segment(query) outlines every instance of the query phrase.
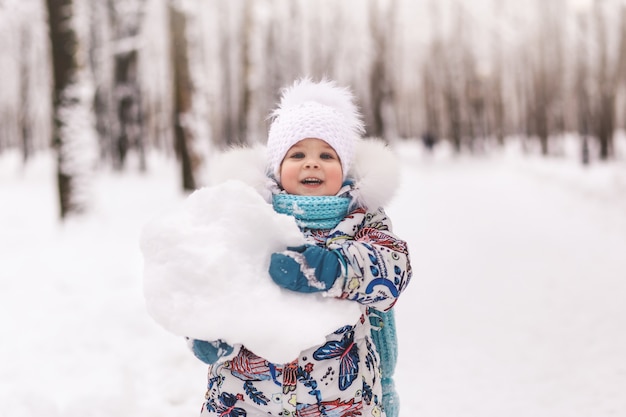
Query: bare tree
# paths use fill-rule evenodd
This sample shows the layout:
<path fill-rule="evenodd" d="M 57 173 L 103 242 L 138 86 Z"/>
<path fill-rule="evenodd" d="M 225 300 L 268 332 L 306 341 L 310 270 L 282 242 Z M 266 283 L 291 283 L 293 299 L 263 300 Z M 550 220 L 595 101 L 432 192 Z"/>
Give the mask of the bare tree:
<path fill-rule="evenodd" d="M 252 71 L 251 54 L 251 38 L 253 34 L 253 19 L 252 12 L 253 14 L 252 0 L 244 0 L 243 11 L 243 20 L 241 30 L 242 45 L 240 53 L 240 58 L 242 67 L 241 88 L 241 102 L 238 120 L 238 135 L 244 142 L 248 142 L 248 120 L 251 109 L 252 92 L 250 85 L 250 80 Z"/>
<path fill-rule="evenodd" d="M 550 86 L 551 88 L 547 65 L 545 61 L 545 57 L 542 53 L 531 77 L 531 82 L 529 86 L 530 89 L 529 96 L 532 100 L 529 114 L 531 123 L 530 125 L 532 133 L 538 136 L 540 143 L 541 151 L 542 155 L 547 155 L 549 151 L 548 141 L 549 137 L 549 113 L 550 103 L 552 96 L 549 90 Z"/>
<path fill-rule="evenodd" d="M 465 135 L 466 115 L 465 91 L 466 81 L 466 73 L 464 65 L 467 63 L 467 46 L 464 41 L 468 35 L 466 17 L 460 5 L 457 4 L 455 20 L 455 24 L 457 31 L 454 38 L 449 41 L 442 49 L 444 56 L 442 82 L 443 85 L 442 92 L 445 111 L 445 116 L 448 121 L 447 132 L 452 142 L 453 148 L 456 153 L 460 153 L 462 149 L 463 139 Z"/>
<path fill-rule="evenodd" d="M 626 91 L 626 5 L 622 5 L 620 13 L 620 28 L 618 37 L 619 41 L 618 63 L 617 64 L 615 73 L 617 78 L 616 81 L 618 89 L 621 85 L 622 99 L 622 104 L 626 101 L 624 96 Z M 621 115 L 622 123 L 626 120 L 626 112 L 623 106 Z M 621 128 L 626 128 L 626 125 L 622 124 Z"/>
<path fill-rule="evenodd" d="M 90 34 L 92 48 L 89 52 L 92 70 L 96 87 L 94 94 L 94 105 L 97 131 L 100 145 L 100 158 L 119 162 L 114 137 L 116 133 L 118 123 L 114 111 L 115 105 L 114 94 L 113 63 L 111 59 L 113 55 L 112 44 L 113 35 L 111 26 L 114 20 L 110 17 L 111 8 L 108 2 L 99 1 L 92 3 L 90 18 Z"/>
<path fill-rule="evenodd" d="M 496 64 L 493 75 L 490 82 L 488 95 L 489 97 L 491 116 L 491 132 L 495 137 L 499 145 L 504 145 L 505 137 L 507 130 L 506 122 L 507 116 L 505 98 L 504 99 L 502 68 L 501 64 Z M 500 63 L 499 58 L 496 62 Z"/>
<path fill-rule="evenodd" d="M 447 102 L 444 95 L 445 81 L 442 76 L 447 65 L 444 53 L 444 37 L 441 27 L 441 15 L 439 7 L 440 5 L 433 2 L 430 5 L 430 20 L 433 34 L 419 72 L 421 73 L 421 91 L 422 97 L 421 106 L 424 117 L 424 124 L 420 132 L 423 140 L 428 149 L 432 149 L 436 141 L 445 135 L 445 130 L 448 126 L 443 126 L 448 117 L 444 117 L 444 111 L 447 107 Z"/>
<path fill-rule="evenodd" d="M 124 167 L 127 153 L 130 148 L 137 149 L 140 159 L 140 168 L 145 171 L 145 147 L 142 132 L 142 114 L 141 91 L 138 76 L 139 32 L 143 12 L 144 0 L 108 0 L 109 14 L 111 19 L 115 42 L 114 59 L 114 91 L 113 96 L 115 128 L 114 133 L 114 166 L 120 169 Z"/>
<path fill-rule="evenodd" d="M 579 15 L 577 23 L 578 29 L 578 43 L 576 59 L 576 76 L 575 91 L 577 114 L 577 129 L 582 138 L 581 149 L 581 162 L 587 165 L 590 161 L 589 136 L 591 133 L 591 113 L 589 83 L 589 69 L 588 32 L 587 23 L 583 17 Z"/>
<path fill-rule="evenodd" d="M 47 11 L 45 2 L 36 2 L 0 1 L 0 65 L 2 77 L 0 79 L 0 153 L 5 148 L 16 148 L 20 150 L 23 163 L 27 163 L 35 152 L 49 149 L 51 144 L 52 114 L 52 100 L 42 100 L 41 97 L 52 97 L 52 85 L 49 53 L 50 41 L 47 20 Z"/>
<path fill-rule="evenodd" d="M 483 144 L 488 134 L 486 87 L 485 75 L 479 72 L 478 66 L 474 53 L 469 49 L 465 49 L 463 62 L 466 73 L 464 77 L 464 98 L 463 102 L 466 103 L 467 113 L 467 143 L 469 151 L 473 152 L 477 150 L 477 146 Z"/>
<path fill-rule="evenodd" d="M 622 83 L 626 83 L 626 5 L 622 5 L 619 13 L 621 18 L 620 21 L 620 26 L 618 38 L 618 56 L 617 63 L 614 74 L 615 74 L 615 82 L 618 84 Z"/>
<path fill-rule="evenodd" d="M 397 7 L 397 1 L 382 2 L 375 0 L 370 0 L 370 28 L 373 45 L 371 70 L 369 87 L 371 96 L 370 103 L 371 119 L 368 124 L 370 135 L 384 137 L 389 140 L 391 131 L 395 130 L 395 121 L 391 110 L 394 100 L 392 86 L 392 73 L 388 67 L 393 65 L 392 47 L 394 40 L 393 36 L 396 25 L 394 20 Z"/>
<path fill-rule="evenodd" d="M 174 127 L 187 130 L 193 146 L 188 161 L 204 158 L 196 146 L 214 143 L 220 146 L 265 139 L 268 113 L 275 104 L 279 89 L 299 76 L 328 77 L 350 86 L 360 100 L 369 133 L 390 139 L 398 134 L 410 137 L 429 131 L 440 137 L 447 137 L 459 153 L 494 135 L 501 144 L 506 133 L 522 132 L 536 140 L 544 154 L 555 150 L 553 137 L 578 122 L 579 129 L 599 141 L 602 158 L 612 154 L 612 134 L 626 116 L 621 116 L 626 98 L 626 19 L 613 11 L 618 0 L 598 0 L 586 14 L 588 44 L 587 57 L 578 56 L 566 32 L 569 17 L 564 0 L 539 1 L 531 3 L 539 11 L 530 31 L 521 24 L 502 38 L 502 28 L 510 26 L 508 5 L 498 3 L 502 24 L 497 27 L 478 19 L 466 2 L 453 1 L 444 6 L 433 0 L 430 6 L 441 8 L 441 23 L 431 18 L 427 25 L 436 36 L 418 38 L 425 28 L 403 26 L 420 24 L 413 14 L 423 12 L 416 2 L 393 0 L 368 0 L 364 7 L 356 0 L 338 3 L 331 0 L 235 0 L 227 2 L 185 1 L 187 29 L 177 42 L 186 42 L 187 70 L 178 67 L 177 79 L 188 70 L 190 97 L 187 102 L 177 96 L 177 120 L 173 120 L 173 66 L 181 62 L 169 58 L 170 49 L 166 5 L 174 0 L 143 0 L 71 1 L 49 0 L 59 11 L 68 4 L 89 9 L 92 16 L 88 49 L 91 69 L 98 80 L 95 101 L 99 134 L 106 140 L 100 151 L 121 167 L 128 149 L 137 149 L 141 157 L 146 146 L 173 149 Z M 31 81 L 33 63 L 42 63 L 47 51 L 31 51 L 44 58 L 21 57 L 25 45 L 41 44 L 28 28 L 10 32 L 0 24 L 0 34 L 12 33 L 24 47 L 3 48 L 10 66 L 0 97 L 0 147 L 22 147 L 26 155 L 41 142 L 42 122 L 45 112 L 32 112 L 39 84 Z M 76 103 L 89 98 L 74 90 Z M 176 146 L 180 155 L 182 145 L 179 138 Z M 576 56 L 580 64 L 570 65 Z M 146 22 L 150 32 L 144 37 Z"/>
<path fill-rule="evenodd" d="M 605 18 L 596 1 L 594 11 L 595 23 L 598 52 L 596 79 L 598 90 L 595 104 L 594 115 L 594 130 L 599 142 L 600 148 L 600 159 L 607 160 L 613 152 L 613 136 L 615 113 L 615 81 L 614 76 L 611 72 L 611 67 L 609 61 Z"/>
<path fill-rule="evenodd" d="M 619 36 L 616 41 L 610 43 L 608 30 L 612 26 L 607 23 L 609 11 L 604 10 L 601 2 L 594 2 L 593 15 L 595 31 L 595 43 L 597 50 L 596 64 L 593 76 L 597 89 L 593 102 L 592 115 L 592 129 L 599 142 L 599 156 L 601 160 L 607 160 L 614 155 L 613 135 L 616 127 L 616 103 L 619 84 L 621 80 L 625 78 L 626 64 L 626 25 L 624 21 L 626 14 L 622 5 L 621 13 L 622 19 L 621 26 L 618 31 Z"/>
<path fill-rule="evenodd" d="M 249 88 L 249 78 L 251 70 L 250 57 L 250 30 L 252 26 L 252 3 L 248 0 L 238 0 L 225 3 L 219 3 L 217 7 L 220 14 L 219 24 L 219 60 L 222 64 L 221 73 L 221 86 L 220 90 L 222 101 L 220 114 L 222 119 L 216 121 L 222 126 L 217 136 L 225 145 L 247 143 L 247 118 L 249 110 L 251 92 Z"/>
<path fill-rule="evenodd" d="M 193 130 L 190 124 L 191 120 L 193 93 L 193 86 L 189 67 L 188 48 L 186 32 L 187 23 L 184 11 L 177 8 L 174 4 L 170 2 L 170 28 L 172 36 L 172 60 L 174 67 L 173 73 L 174 77 L 174 121 L 175 145 L 176 153 L 181 163 L 183 189 L 190 191 L 196 189 L 198 182 L 196 175 L 196 167 L 200 162 L 198 157 L 194 153 L 193 141 L 197 139 L 193 135 Z"/>
<path fill-rule="evenodd" d="M 486 91 L 491 121 L 491 132 L 495 137 L 499 145 L 503 145 L 506 132 L 506 108 L 504 96 L 504 62 L 502 48 L 502 41 L 499 33 L 495 33 L 493 37 L 492 63 L 492 69 L 489 80 L 487 82 Z"/>
<path fill-rule="evenodd" d="M 530 64 L 526 70 L 530 71 L 527 87 L 529 127 L 530 134 L 538 137 L 542 155 L 548 155 L 550 151 L 549 143 L 550 135 L 563 128 L 563 93 L 564 89 L 562 81 L 564 56 L 563 43 L 562 22 L 559 16 L 563 8 L 562 2 L 539 2 L 539 28 L 533 40 L 534 48 L 527 54 L 530 58 Z"/>
<path fill-rule="evenodd" d="M 141 42 L 141 48 L 138 57 L 138 80 L 141 84 L 142 120 L 143 118 L 142 136 L 144 146 L 162 151 L 169 156 L 174 154 L 173 133 L 174 128 L 172 123 L 173 103 L 173 67 L 171 51 L 171 40 L 169 9 L 169 1 L 161 0 L 145 0 L 140 36 Z M 203 37 L 201 33 L 192 36 L 196 43 L 200 43 Z M 107 71 L 112 78 L 113 71 Z M 201 68 L 206 71 L 206 66 L 202 65 Z"/>
<path fill-rule="evenodd" d="M 73 0 L 47 0 L 54 75 L 54 120 L 53 141 L 57 154 L 57 175 L 61 218 L 87 210 L 88 179 L 93 155 L 95 138 L 93 132 L 91 104 L 93 99 L 92 84 L 84 65 L 84 58 L 81 59 L 80 38 L 77 30 L 79 18 L 76 11 L 76 5 Z"/>
<path fill-rule="evenodd" d="M 433 143 L 427 146 L 430 148 L 436 139 L 441 136 L 441 111 L 439 103 L 439 94 L 440 88 L 437 84 L 437 74 L 436 69 L 431 65 L 425 64 L 422 71 L 423 110 L 425 115 L 425 125 L 422 134 L 426 141 L 432 141 Z M 432 59 L 439 55 L 434 50 L 430 58 Z"/>
<path fill-rule="evenodd" d="M 22 98 L 22 107 L 20 113 L 21 137 L 21 142 L 22 154 L 24 162 L 28 159 L 33 151 L 33 137 L 31 127 L 31 121 L 27 119 L 28 109 L 30 106 L 29 100 L 32 96 L 30 92 L 32 85 L 28 77 L 29 71 L 24 60 L 20 61 L 20 72 L 22 75 L 20 79 L 20 95 Z M 22 27 L 20 39 L 21 42 L 20 49 L 26 52 L 29 48 L 31 34 L 26 28 Z"/>

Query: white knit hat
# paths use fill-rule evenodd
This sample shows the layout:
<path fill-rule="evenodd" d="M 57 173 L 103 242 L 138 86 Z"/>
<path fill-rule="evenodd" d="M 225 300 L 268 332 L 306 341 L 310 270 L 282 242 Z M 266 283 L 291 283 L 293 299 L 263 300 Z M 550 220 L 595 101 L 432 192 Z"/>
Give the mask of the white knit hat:
<path fill-rule="evenodd" d="M 267 146 L 270 173 L 279 181 L 280 167 L 285 155 L 291 146 L 305 138 L 317 138 L 325 141 L 332 147 L 340 158 L 344 180 L 349 170 L 354 156 L 355 143 L 365 131 L 361 116 L 355 104 L 353 95 L 347 88 L 339 87 L 332 81 L 324 80 L 316 83 L 307 78 L 298 80 L 290 87 L 283 89 L 280 103 L 270 116 L 273 120 L 269 130 Z"/>

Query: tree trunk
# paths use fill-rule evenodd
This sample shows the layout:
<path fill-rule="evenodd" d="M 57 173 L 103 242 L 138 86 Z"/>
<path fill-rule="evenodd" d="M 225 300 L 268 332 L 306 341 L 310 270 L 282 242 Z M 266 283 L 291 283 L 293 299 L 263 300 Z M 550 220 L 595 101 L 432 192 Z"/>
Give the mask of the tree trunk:
<path fill-rule="evenodd" d="M 114 143 L 113 151 L 114 159 L 114 166 L 119 169 L 124 168 L 128 150 L 133 149 L 138 151 L 141 171 L 145 170 L 145 149 L 142 131 L 143 122 L 142 117 L 141 92 L 138 76 L 138 37 L 143 0 L 133 0 L 132 14 L 123 9 L 118 10 L 115 0 L 109 0 L 109 5 L 116 45 L 114 57 L 114 85 L 113 90 L 114 114 L 116 130 L 113 137 Z"/>
<path fill-rule="evenodd" d="M 396 8 L 396 2 L 392 1 L 381 9 L 379 2 L 370 1 L 370 27 L 373 43 L 373 60 L 370 75 L 370 86 L 372 119 L 369 125 L 369 135 L 383 138 L 396 123 L 392 120 L 387 120 L 392 114 L 387 110 L 392 107 L 393 94 L 388 67 L 393 65 L 393 57 L 390 52 L 393 44 L 394 12 Z"/>
<path fill-rule="evenodd" d="M 192 106 L 192 88 L 188 57 L 188 46 L 186 36 L 186 18 L 184 12 L 171 5 L 169 9 L 170 17 L 170 25 L 172 36 L 172 61 L 174 65 L 174 127 L 176 152 L 181 162 L 182 176 L 182 185 L 184 190 L 191 191 L 195 189 L 197 184 L 193 167 L 198 163 L 194 159 L 192 142 L 194 139 L 189 124 L 190 115 Z"/>
<path fill-rule="evenodd" d="M 34 150 L 32 127 L 32 119 L 30 121 L 28 109 L 33 105 L 28 101 L 32 98 L 31 91 L 32 87 L 30 78 L 29 70 L 26 58 L 22 57 L 20 61 L 20 91 L 21 99 L 19 115 L 20 134 L 21 134 L 20 146 L 22 151 L 22 158 L 24 163 L 27 162 Z M 20 39 L 21 51 L 28 51 L 31 42 L 30 37 L 31 35 L 29 31 L 22 29 Z"/>
<path fill-rule="evenodd" d="M 455 154 L 461 154 L 462 136 L 462 126 L 460 106 L 460 96 L 450 87 L 446 87 L 445 99 L 447 114 L 449 121 L 449 132 Z"/>
<path fill-rule="evenodd" d="M 611 91 L 603 91 L 601 94 L 597 118 L 597 132 L 600 149 L 600 154 L 599 156 L 601 160 L 609 160 L 613 155 L 613 133 L 615 129 L 615 94 Z"/>
<path fill-rule="evenodd" d="M 252 70 L 250 61 L 251 47 L 250 43 L 252 26 L 252 11 L 253 7 L 250 0 L 245 1 L 243 11 L 244 15 L 243 22 L 240 33 L 242 44 L 240 54 L 242 68 L 241 91 L 241 97 L 238 117 L 239 121 L 238 126 L 238 137 L 240 143 L 248 143 L 248 120 L 251 109 L 251 97 L 250 78 Z"/>
<path fill-rule="evenodd" d="M 441 127 L 437 97 L 438 92 L 435 79 L 432 68 L 425 65 L 423 71 L 423 104 L 425 116 L 425 126 L 422 133 L 423 142 L 427 149 L 427 150 L 432 151 L 436 143 L 437 139 L 440 135 Z"/>
<path fill-rule="evenodd" d="M 599 54 L 597 72 L 598 93 L 594 117 L 596 133 L 600 148 L 600 154 L 599 156 L 601 160 L 607 160 L 613 155 L 613 132 L 615 128 L 615 99 L 619 75 L 613 72 L 615 69 L 619 69 L 619 55 L 614 68 L 611 65 L 608 48 L 608 36 L 606 26 L 606 17 L 602 11 L 598 2 L 595 5 L 596 40 L 599 50 Z"/>
<path fill-rule="evenodd" d="M 73 0 L 47 0 L 52 56 L 54 86 L 53 93 L 53 110 L 54 116 L 53 143 L 57 153 L 57 180 L 61 219 L 72 213 L 81 212 L 84 208 L 75 200 L 75 184 L 77 179 L 73 173 L 65 169 L 67 154 L 65 149 L 68 145 L 67 140 L 62 134 L 65 122 L 61 114 L 65 103 L 65 93 L 75 81 L 78 70 L 76 52 L 78 44 L 78 40 L 72 24 L 73 14 Z"/>
<path fill-rule="evenodd" d="M 141 99 L 139 86 L 137 78 L 137 50 L 133 50 L 116 54 L 115 61 L 115 106 L 117 110 L 116 114 L 119 128 L 116 136 L 117 154 L 116 168 L 124 168 L 127 153 L 131 147 L 139 151 L 141 170 L 145 170 L 145 164 L 144 147 L 142 137 Z"/>
<path fill-rule="evenodd" d="M 579 17 L 577 24 L 582 35 L 577 46 L 575 95 L 577 104 L 577 129 L 581 139 L 581 161 L 583 165 L 588 165 L 590 160 L 589 135 L 591 131 L 591 109 L 589 104 L 591 95 L 588 89 L 588 79 L 589 75 L 588 60 L 587 35 L 587 27 L 584 19 Z"/>

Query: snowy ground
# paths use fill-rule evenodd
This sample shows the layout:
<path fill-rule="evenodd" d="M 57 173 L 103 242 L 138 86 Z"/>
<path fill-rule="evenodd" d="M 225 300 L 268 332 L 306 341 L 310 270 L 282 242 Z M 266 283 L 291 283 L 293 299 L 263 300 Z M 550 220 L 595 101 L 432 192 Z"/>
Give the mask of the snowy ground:
<path fill-rule="evenodd" d="M 431 157 L 405 144 L 400 153 L 405 164 L 403 191 L 388 210 L 398 234 L 409 241 L 415 278 L 397 305 L 400 346 L 400 362 L 396 380 L 402 401 L 401 417 L 595 417 L 626 416 L 626 209 L 626 166 L 624 159 L 604 166 L 595 164 L 585 170 L 570 158 L 522 158 L 515 149 L 483 158 L 453 158 L 441 151 Z M 172 164 L 155 158 L 153 164 L 161 169 L 145 175 L 102 173 L 93 184 L 95 200 L 93 213 L 63 225 L 57 224 L 52 161 L 43 156 L 22 170 L 15 154 L 0 154 L 0 416 L 101 417 L 138 416 L 197 416 L 204 395 L 205 367 L 189 353 L 183 341 L 158 327 L 145 312 L 141 281 L 142 261 L 138 245 L 139 232 L 147 219 L 181 201 Z"/>

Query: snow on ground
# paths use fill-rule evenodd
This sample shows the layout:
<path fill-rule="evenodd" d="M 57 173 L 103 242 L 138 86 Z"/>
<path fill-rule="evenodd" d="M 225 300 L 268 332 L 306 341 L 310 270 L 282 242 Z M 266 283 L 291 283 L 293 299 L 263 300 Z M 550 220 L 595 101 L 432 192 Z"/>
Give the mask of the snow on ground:
<path fill-rule="evenodd" d="M 509 155 L 480 161 L 463 158 L 457 161 L 421 161 L 408 169 L 404 193 L 391 212 L 397 230 L 408 236 L 415 269 L 415 280 L 397 306 L 401 330 L 399 379 L 404 416 L 534 416 L 626 416 L 626 338 L 623 330 L 626 325 L 626 228 L 624 222 L 626 192 L 606 199 L 599 188 L 591 195 L 587 184 L 578 180 L 570 165 L 560 162 L 529 160 Z M 625 179 L 625 166 L 611 175 Z"/>
<path fill-rule="evenodd" d="M 583 169 L 571 158 L 522 157 L 515 146 L 493 156 L 453 158 L 443 148 L 429 156 L 410 144 L 397 144 L 404 164 L 403 191 L 388 209 L 398 234 L 409 241 L 415 278 L 396 306 L 401 350 L 396 379 L 402 402 L 401 417 L 501 417 L 605 417 L 626 415 L 626 304 L 626 186 L 625 160 Z M 157 326 L 146 313 L 141 282 L 142 262 L 138 241 L 145 221 L 182 201 L 172 163 L 156 158 L 150 166 L 159 167 L 146 175 L 103 173 L 93 182 L 94 206 L 92 213 L 61 226 L 57 222 L 53 164 L 49 156 L 40 156 L 23 170 L 15 153 L 0 154 L 0 401 L 0 416 L 197 416 L 204 395 L 205 368 L 187 349 L 183 341 Z"/>

